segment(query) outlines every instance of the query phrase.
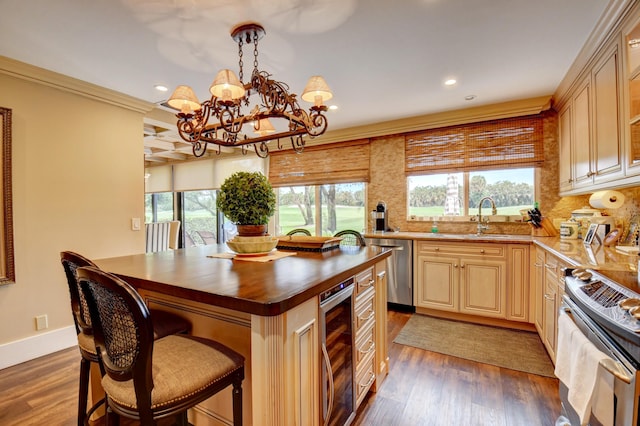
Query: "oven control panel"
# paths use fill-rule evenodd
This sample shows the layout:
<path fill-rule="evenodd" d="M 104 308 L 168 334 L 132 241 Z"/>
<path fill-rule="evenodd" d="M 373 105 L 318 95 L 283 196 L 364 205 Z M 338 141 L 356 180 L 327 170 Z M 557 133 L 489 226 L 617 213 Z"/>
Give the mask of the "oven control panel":
<path fill-rule="evenodd" d="M 584 275 L 580 272 L 573 274 L 568 272 L 565 281 L 565 290 L 572 299 L 603 320 L 635 334 L 640 334 L 640 295 L 601 276 Z M 632 305 L 637 301 L 635 307 Z"/>

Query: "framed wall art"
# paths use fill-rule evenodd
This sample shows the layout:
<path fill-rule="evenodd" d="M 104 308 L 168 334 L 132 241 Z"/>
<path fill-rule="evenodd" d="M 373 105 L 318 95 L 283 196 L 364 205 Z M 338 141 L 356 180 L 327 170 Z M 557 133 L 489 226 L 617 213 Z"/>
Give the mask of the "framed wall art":
<path fill-rule="evenodd" d="M 0 161 L 2 168 L 0 187 L 2 192 L 0 200 L 0 285 L 7 284 L 15 282 L 14 250 L 12 209 L 12 192 L 11 139 L 11 109 L 0 107 Z"/>

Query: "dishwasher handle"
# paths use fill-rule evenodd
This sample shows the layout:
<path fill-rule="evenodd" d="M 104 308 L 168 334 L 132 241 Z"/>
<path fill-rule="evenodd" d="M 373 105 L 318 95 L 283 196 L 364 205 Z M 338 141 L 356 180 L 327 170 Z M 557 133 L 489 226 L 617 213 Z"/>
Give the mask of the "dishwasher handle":
<path fill-rule="evenodd" d="M 389 245 L 377 244 L 373 243 L 375 244 L 371 244 L 371 246 L 383 248 L 393 250 L 399 251 L 403 251 L 405 249 L 401 246 L 393 245 Z"/>

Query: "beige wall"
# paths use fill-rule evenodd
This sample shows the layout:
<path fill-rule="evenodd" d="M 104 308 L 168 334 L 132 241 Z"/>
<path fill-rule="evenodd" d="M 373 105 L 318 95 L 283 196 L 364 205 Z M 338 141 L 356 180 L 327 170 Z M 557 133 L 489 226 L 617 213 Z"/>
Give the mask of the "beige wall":
<path fill-rule="evenodd" d="M 4 73 L 3 64 L 0 59 L 0 106 L 12 109 L 13 131 L 13 194 L 16 283 L 0 287 L 0 349 L 10 343 L 72 325 L 67 286 L 59 259 L 59 251 L 74 250 L 93 258 L 144 252 L 144 233 L 131 231 L 131 217 L 144 218 L 144 186 L 142 130 L 144 111 L 114 105 Z M 48 314 L 49 329 L 41 331 L 35 331 L 35 316 Z"/>

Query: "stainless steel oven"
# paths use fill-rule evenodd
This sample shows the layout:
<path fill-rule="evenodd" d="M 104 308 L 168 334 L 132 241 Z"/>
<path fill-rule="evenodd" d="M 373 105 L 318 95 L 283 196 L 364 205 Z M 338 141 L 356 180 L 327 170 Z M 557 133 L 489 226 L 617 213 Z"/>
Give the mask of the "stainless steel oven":
<path fill-rule="evenodd" d="M 351 278 L 320 295 L 320 333 L 322 357 L 321 390 L 322 419 L 323 425 L 349 425 L 355 417 L 356 397 L 355 399 L 354 326 L 353 308 L 354 298 L 354 279 Z"/>
<path fill-rule="evenodd" d="M 640 425 L 639 404 L 640 393 L 638 376 L 640 357 L 640 321 L 630 315 L 623 302 L 636 299 L 640 302 L 640 295 L 592 271 L 585 273 L 569 269 L 565 273 L 565 293 L 559 315 L 568 315 L 583 335 L 597 348 L 610 358 L 599 363 L 609 374 L 613 375 L 613 425 L 624 426 Z M 580 425 L 579 417 L 568 401 L 568 387 L 560 380 L 560 393 L 563 414 L 571 426 Z M 600 423 L 592 414 L 589 421 L 590 426 L 600 425 Z M 586 372 L 583 374 L 595 374 L 595 372 Z"/>

